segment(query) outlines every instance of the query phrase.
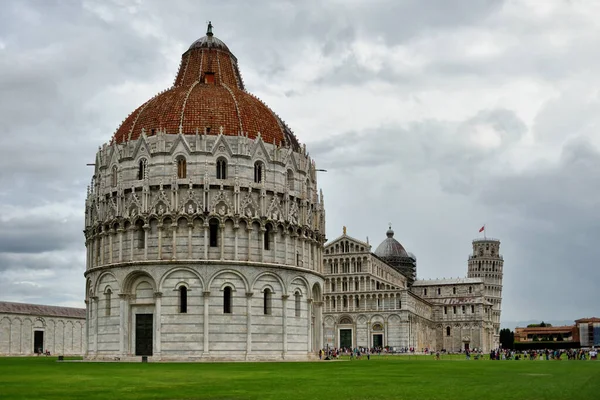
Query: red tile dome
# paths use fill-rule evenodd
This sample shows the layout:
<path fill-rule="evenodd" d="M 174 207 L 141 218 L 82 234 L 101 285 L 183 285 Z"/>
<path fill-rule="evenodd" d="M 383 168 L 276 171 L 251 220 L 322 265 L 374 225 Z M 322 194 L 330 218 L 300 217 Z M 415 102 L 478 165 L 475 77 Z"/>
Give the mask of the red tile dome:
<path fill-rule="evenodd" d="M 193 134 L 197 132 L 218 135 L 222 129 L 224 135 L 236 136 L 241 133 L 255 139 L 259 133 L 265 142 L 290 146 L 298 150 L 299 144 L 293 133 L 271 109 L 258 99 L 246 91 L 238 67 L 236 58 L 225 44 L 212 34 L 212 26 L 209 22 L 207 35 L 195 41 L 183 55 L 173 87 L 157 95 L 143 104 L 125 119 L 112 138 L 115 143 L 122 143 L 140 138 L 143 129 L 148 137 L 156 134 L 159 130 L 171 134 Z"/>

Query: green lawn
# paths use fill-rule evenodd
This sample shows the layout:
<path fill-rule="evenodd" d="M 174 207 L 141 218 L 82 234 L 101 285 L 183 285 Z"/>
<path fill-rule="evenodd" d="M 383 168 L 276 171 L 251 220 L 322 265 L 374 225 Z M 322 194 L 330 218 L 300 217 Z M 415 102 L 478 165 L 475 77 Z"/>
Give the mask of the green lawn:
<path fill-rule="evenodd" d="M 465 360 L 461 357 L 447 357 L 437 362 L 430 356 L 373 356 L 371 360 L 269 363 L 113 363 L 57 362 L 56 357 L 0 358 L 0 398 L 5 399 L 274 399 L 401 399 L 483 400 L 504 399 L 534 400 L 539 399 L 600 399 L 600 361 L 513 361 Z"/>

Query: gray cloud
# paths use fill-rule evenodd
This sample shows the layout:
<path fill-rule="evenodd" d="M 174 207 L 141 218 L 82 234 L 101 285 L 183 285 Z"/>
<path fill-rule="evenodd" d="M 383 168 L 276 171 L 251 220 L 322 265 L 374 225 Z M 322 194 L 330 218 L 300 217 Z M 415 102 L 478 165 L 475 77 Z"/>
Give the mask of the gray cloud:
<path fill-rule="evenodd" d="M 377 1 L 240 2 L 228 1 L 200 6 L 194 1 L 161 2 L 84 1 L 79 3 L 5 1 L 0 18 L 0 210 L 0 292 L 3 300 L 82 306 L 85 251 L 82 230 L 85 189 L 93 172 L 85 164 L 92 161 L 97 147 L 108 140 L 121 121 L 141 103 L 172 84 L 182 54 L 190 43 L 204 34 L 207 20 L 212 19 L 216 35 L 227 43 L 238 58 L 248 89 L 262 98 L 293 127 L 319 165 L 329 171 L 318 176 L 326 198 L 329 238 L 335 238 L 347 224 L 349 233 L 376 246 L 384 237 L 388 222 L 392 222 L 398 239 L 419 258 L 418 274 L 423 278 L 464 276 L 472 239 L 485 221 L 491 234 L 500 238 L 506 262 L 503 320 L 571 319 L 594 314 L 594 288 L 600 278 L 594 264 L 598 256 L 594 241 L 600 229 L 597 215 L 599 166 L 597 66 L 600 34 L 592 17 L 562 2 L 543 18 L 519 2 Z"/>

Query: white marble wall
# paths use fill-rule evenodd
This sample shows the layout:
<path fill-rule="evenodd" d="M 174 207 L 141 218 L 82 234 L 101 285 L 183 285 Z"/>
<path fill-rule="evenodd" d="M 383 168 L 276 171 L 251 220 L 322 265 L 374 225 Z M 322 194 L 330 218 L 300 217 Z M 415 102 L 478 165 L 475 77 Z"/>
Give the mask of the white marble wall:
<path fill-rule="evenodd" d="M 88 306 L 91 311 L 87 358 L 96 359 L 126 358 L 135 356 L 135 313 L 154 313 L 153 357 L 158 360 L 273 359 L 306 359 L 314 356 L 322 344 L 321 332 L 309 324 L 313 314 L 316 326 L 321 326 L 322 289 L 323 281 L 319 275 L 301 269 L 275 268 L 243 263 L 212 264 L 207 262 L 198 262 L 194 264 L 165 262 L 161 265 L 151 264 L 136 267 L 132 266 L 114 267 L 104 271 L 94 271 L 88 274 Z M 224 289 L 227 285 L 232 288 L 232 309 L 230 314 L 224 313 Z M 187 287 L 187 313 L 180 313 L 180 285 Z M 264 289 L 271 291 L 269 314 L 264 313 Z M 112 290 L 110 316 L 106 315 L 106 292 Z"/>
<path fill-rule="evenodd" d="M 25 356 L 34 354 L 34 331 L 44 331 L 43 351 L 48 350 L 54 355 L 83 355 L 85 345 L 85 320 L 76 318 L 37 316 L 4 313 L 0 313 L 0 355 L 20 355 Z"/>

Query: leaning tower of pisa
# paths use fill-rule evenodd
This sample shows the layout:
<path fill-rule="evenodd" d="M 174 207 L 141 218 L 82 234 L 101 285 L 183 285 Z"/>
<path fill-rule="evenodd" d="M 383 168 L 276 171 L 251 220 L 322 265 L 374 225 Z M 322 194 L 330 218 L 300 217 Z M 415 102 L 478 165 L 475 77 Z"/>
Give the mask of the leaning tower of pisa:
<path fill-rule="evenodd" d="M 503 265 L 503 258 L 499 251 L 500 247 L 500 240 L 491 238 L 482 238 L 473 240 L 473 253 L 469 256 L 468 267 L 468 278 L 482 278 L 485 285 L 485 300 L 492 304 L 492 316 L 493 328 L 492 347 L 495 348 L 499 346 L 499 338 L 502 295 Z"/>

